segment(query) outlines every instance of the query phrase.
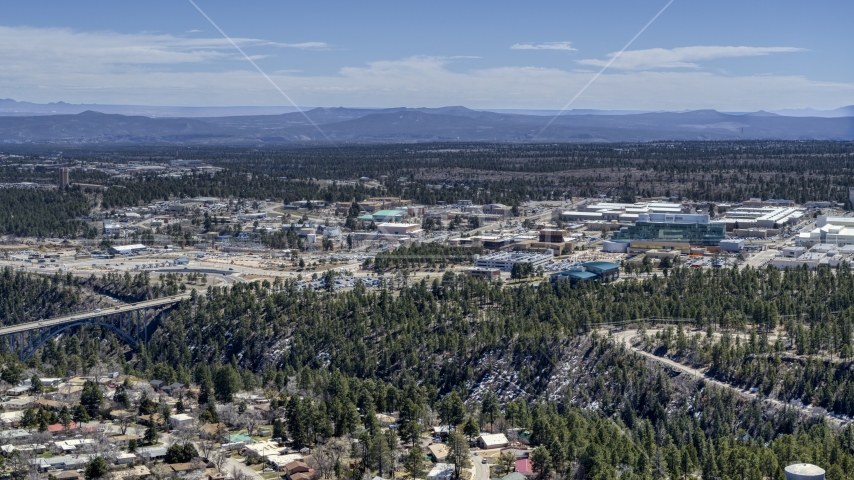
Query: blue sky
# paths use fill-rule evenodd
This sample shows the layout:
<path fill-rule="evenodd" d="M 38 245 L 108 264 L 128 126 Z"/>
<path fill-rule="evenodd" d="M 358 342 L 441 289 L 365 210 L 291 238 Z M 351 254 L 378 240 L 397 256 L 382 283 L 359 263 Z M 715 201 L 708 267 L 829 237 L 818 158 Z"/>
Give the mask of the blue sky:
<path fill-rule="evenodd" d="M 197 0 L 198 4 L 300 105 L 370 107 L 464 105 L 473 108 L 560 108 L 665 5 L 666 1 L 574 1 L 552 2 L 455 1 L 407 2 L 394 1 L 348 2 L 230 1 Z M 709 108 L 731 111 L 811 107 L 825 109 L 854 104 L 854 65 L 849 60 L 854 44 L 850 21 L 854 16 L 854 1 L 716 1 L 676 0 L 571 107 L 576 108 L 670 110 Z M 288 103 L 187 1 L 110 2 L 104 1 L 48 2 L 33 0 L 4 4 L 0 32 L 0 97 L 26 101 L 163 105 L 284 105 Z"/>

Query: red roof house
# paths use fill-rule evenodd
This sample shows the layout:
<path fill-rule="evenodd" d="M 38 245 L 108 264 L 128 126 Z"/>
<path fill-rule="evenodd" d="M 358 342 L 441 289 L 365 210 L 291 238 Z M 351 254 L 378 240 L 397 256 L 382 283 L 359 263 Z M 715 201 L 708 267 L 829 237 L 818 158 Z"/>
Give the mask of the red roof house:
<path fill-rule="evenodd" d="M 520 459 L 516 460 L 515 464 L 515 468 L 516 472 L 520 473 L 526 476 L 530 476 L 534 474 L 531 461 L 527 458 L 523 458 L 525 459 Z"/>
<path fill-rule="evenodd" d="M 48 426 L 48 431 L 52 433 L 57 433 L 63 431 L 65 428 L 63 424 L 61 423 L 57 423 Z M 72 421 L 69 425 L 69 430 L 73 430 L 77 428 L 77 427 L 76 423 Z"/>

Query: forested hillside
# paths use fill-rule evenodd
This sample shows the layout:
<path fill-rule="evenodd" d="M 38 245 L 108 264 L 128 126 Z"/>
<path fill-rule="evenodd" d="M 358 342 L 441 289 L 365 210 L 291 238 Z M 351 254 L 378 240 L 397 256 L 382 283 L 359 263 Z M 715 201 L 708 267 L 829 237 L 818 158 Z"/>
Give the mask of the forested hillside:
<path fill-rule="evenodd" d="M 853 415 L 849 393 L 854 387 L 854 379 L 846 368 L 809 368 L 801 375 L 794 364 L 785 381 L 768 371 L 785 360 L 790 341 L 799 353 L 816 356 L 831 355 L 846 366 L 851 353 L 851 326 L 854 278 L 848 271 L 795 271 L 784 274 L 775 269 L 707 270 L 676 268 L 664 277 L 571 289 L 561 283 L 509 288 L 450 274 L 395 291 L 369 291 L 359 285 L 352 291 L 333 293 L 299 290 L 290 282 L 238 284 L 229 289 L 213 287 L 176 311 L 147 346 L 135 368 L 149 372 L 154 368 L 171 378 L 187 378 L 195 364 L 232 364 L 252 385 L 265 385 L 282 370 L 287 377 L 307 369 L 333 368 L 348 376 L 380 379 L 397 384 L 416 377 L 436 392 L 446 392 L 458 385 L 476 384 L 489 370 L 479 359 L 491 354 L 519 373 L 516 384 L 527 398 L 535 398 L 547 388 L 557 358 L 568 341 L 605 324 L 678 322 L 710 334 L 666 336 L 669 347 L 701 363 L 713 363 L 717 376 L 773 391 L 782 399 L 805 396 L 804 400 Z M 111 276 L 99 281 L 112 293 L 132 300 L 152 296 L 144 278 Z M 738 344 L 708 341 L 712 331 L 715 335 L 740 332 L 752 333 L 752 339 Z M 776 343 L 768 339 L 769 331 L 783 338 Z"/>
<path fill-rule="evenodd" d="M 444 423 L 463 424 L 474 418 L 486 431 L 514 426 L 530 430 L 540 468 L 590 478 L 679 478 L 687 473 L 709 477 L 781 478 L 781 467 L 797 459 L 826 466 L 830 479 L 854 470 L 854 429 L 848 427 L 839 435 L 821 421 L 802 419 L 796 409 L 776 410 L 664 370 L 591 332 L 600 325 L 656 318 L 711 332 L 711 337 L 752 331 L 751 341 L 732 344 L 704 340 L 707 335 L 649 334 L 679 357 L 712 360 L 721 379 L 770 388 L 769 393 L 851 413 L 849 392 L 854 384 L 848 358 L 838 359 L 852 339 L 846 336 L 854 294 L 854 277 L 848 271 L 704 270 L 675 268 L 666 276 L 570 289 L 565 283 L 510 288 L 451 274 L 394 290 L 369 291 L 359 285 L 351 291 L 329 293 L 298 289 L 290 282 L 236 284 L 229 288 L 213 287 L 188 299 L 167 317 L 151 341 L 138 347 L 129 361 L 118 355 L 122 346 L 107 333 L 89 329 L 47 344 L 27 365 L 55 375 L 78 374 L 108 357 L 123 365 L 125 371 L 139 376 L 201 385 L 200 402 L 229 401 L 237 391 L 263 388 L 286 413 L 288 431 L 296 443 L 308 445 L 325 437 L 356 434 L 367 447 L 356 469 L 382 470 L 388 434 L 375 427 L 372 412 L 400 411 L 400 438 L 410 442 L 434 411 Z M 154 286 L 179 286 L 179 279 L 111 276 L 92 280 L 92 287 L 133 300 L 149 297 Z M 763 344 L 765 331 L 800 341 L 808 358 L 802 371 L 790 361 L 784 342 Z M 15 282 L 48 282 L 37 288 L 50 290 L 50 279 L 8 273 Z M 820 356 L 832 353 L 837 366 L 828 368 Z M 8 355 L 5 369 L 23 369 Z M 80 287 L 66 279 L 56 290 Z"/>
<path fill-rule="evenodd" d="M 37 275 L 15 271 L 10 267 L 4 267 L 0 273 L 0 326 L 7 326 L 65 314 L 87 307 L 87 292 L 80 281 L 71 275 L 62 275 L 58 273 L 51 276 Z"/>

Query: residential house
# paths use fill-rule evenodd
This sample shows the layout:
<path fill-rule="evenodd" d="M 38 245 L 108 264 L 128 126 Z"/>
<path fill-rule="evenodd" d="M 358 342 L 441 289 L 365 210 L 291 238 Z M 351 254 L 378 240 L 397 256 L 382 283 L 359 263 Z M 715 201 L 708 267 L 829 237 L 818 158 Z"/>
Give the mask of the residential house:
<path fill-rule="evenodd" d="M 427 475 L 427 480 L 449 480 L 453 477 L 454 473 L 454 464 L 437 463 L 431 470 Z"/>
<path fill-rule="evenodd" d="M 166 455 L 167 449 L 166 447 L 159 446 L 157 447 L 151 447 L 139 448 L 137 451 L 137 455 L 140 459 L 147 460 L 160 460 L 164 459 Z"/>
<path fill-rule="evenodd" d="M 447 445 L 440 443 L 434 443 L 428 446 L 428 450 L 430 451 L 430 455 L 433 459 L 433 461 L 439 463 L 444 462 L 447 457 L 449 452 Z"/>
<path fill-rule="evenodd" d="M 306 480 L 305 474 L 308 474 L 312 472 L 312 470 L 304 461 L 300 460 L 296 460 L 289 463 L 284 466 L 284 470 L 286 477 L 290 480 Z"/>
<path fill-rule="evenodd" d="M 485 449 L 503 448 L 509 445 L 509 441 L 504 434 L 484 434 L 478 437 L 477 442 L 480 448 Z"/>
<path fill-rule="evenodd" d="M 527 477 L 533 476 L 534 474 L 532 463 L 529 458 L 525 458 L 516 460 L 515 465 L 515 471 Z"/>
<path fill-rule="evenodd" d="M 189 426 L 193 424 L 195 420 L 191 415 L 185 414 L 177 414 L 169 416 L 169 424 L 172 429 L 174 429 L 185 426 Z"/>
<path fill-rule="evenodd" d="M 277 471 L 281 472 L 285 472 L 285 467 L 289 464 L 296 461 L 304 461 L 303 454 L 286 454 L 282 455 L 278 454 L 269 454 L 266 458 L 269 465 Z"/>

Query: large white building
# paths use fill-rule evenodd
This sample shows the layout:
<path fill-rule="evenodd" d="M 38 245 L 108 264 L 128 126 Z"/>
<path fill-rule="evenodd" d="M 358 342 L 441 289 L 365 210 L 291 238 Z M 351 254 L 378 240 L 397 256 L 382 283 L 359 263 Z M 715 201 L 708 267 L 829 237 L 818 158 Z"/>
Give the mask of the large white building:
<path fill-rule="evenodd" d="M 618 221 L 625 223 L 637 221 L 639 215 L 644 214 L 656 213 L 677 214 L 691 212 L 690 207 L 678 203 L 660 202 L 642 202 L 632 204 L 603 202 L 581 206 L 578 211 L 567 211 L 561 212 L 560 218 L 565 221 L 589 221 L 593 220 Z"/>
<path fill-rule="evenodd" d="M 818 244 L 830 244 L 836 246 L 854 245 L 854 217 L 839 217 L 819 216 L 816 224 L 816 228 L 810 231 L 798 233 L 798 243 L 803 246 L 808 248 Z"/>
<path fill-rule="evenodd" d="M 772 264 L 779 269 L 794 268 L 804 266 L 810 269 L 814 269 L 822 265 L 826 265 L 833 268 L 841 264 L 854 265 L 854 245 L 837 246 L 829 244 L 816 244 L 808 250 L 802 247 L 789 247 L 783 250 L 783 256 L 772 259 Z"/>
<path fill-rule="evenodd" d="M 123 226 L 117 223 L 110 221 L 105 220 L 103 223 L 103 233 L 106 235 L 113 235 L 120 234 L 123 228 Z"/>
<path fill-rule="evenodd" d="M 132 244 L 130 245 L 123 245 L 110 247 L 110 252 L 114 254 L 127 255 L 131 255 L 143 252 L 147 250 L 147 246 L 140 244 Z"/>
<path fill-rule="evenodd" d="M 737 224 L 740 229 L 748 228 L 753 228 L 776 229 L 789 225 L 794 225 L 801 222 L 804 216 L 803 210 L 797 208 L 783 207 L 759 206 L 745 206 L 726 211 L 725 218 L 719 220 L 727 223 L 727 229 L 732 230 Z"/>
<path fill-rule="evenodd" d="M 510 272 L 515 264 L 519 264 L 530 263 L 534 268 L 547 265 L 554 257 L 552 250 L 547 250 L 545 254 L 512 252 L 498 252 L 483 256 L 475 255 L 474 260 L 475 267 L 491 269 L 498 269 L 506 272 Z"/>
<path fill-rule="evenodd" d="M 420 224 L 396 223 L 377 223 L 377 229 L 380 234 L 391 235 L 407 235 L 413 237 L 418 237 L 422 236 L 424 232 Z"/>

